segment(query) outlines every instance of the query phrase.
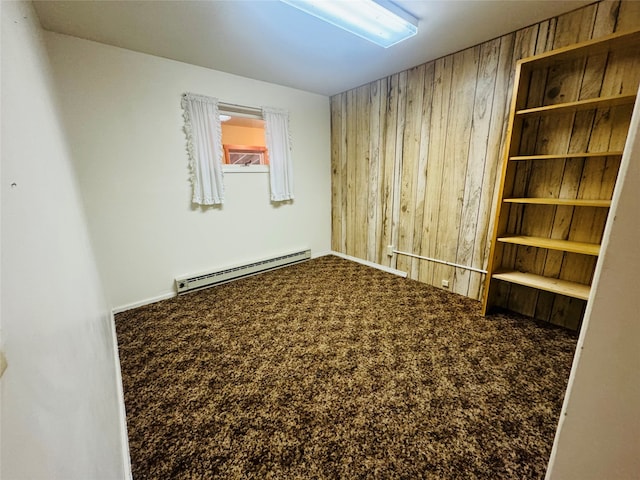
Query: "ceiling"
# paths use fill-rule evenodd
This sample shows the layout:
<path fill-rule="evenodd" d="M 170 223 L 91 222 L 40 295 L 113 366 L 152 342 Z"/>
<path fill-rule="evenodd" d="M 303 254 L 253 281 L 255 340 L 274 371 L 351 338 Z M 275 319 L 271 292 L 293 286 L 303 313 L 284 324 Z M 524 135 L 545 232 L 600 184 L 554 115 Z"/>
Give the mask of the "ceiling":
<path fill-rule="evenodd" d="M 275 0 L 144 1 L 34 1 L 35 8 L 44 29 L 268 82 L 326 95 L 332 95 L 477 44 L 590 3 L 592 0 L 399 0 L 394 2 L 419 19 L 419 32 L 415 37 L 387 49 L 382 48 Z"/>

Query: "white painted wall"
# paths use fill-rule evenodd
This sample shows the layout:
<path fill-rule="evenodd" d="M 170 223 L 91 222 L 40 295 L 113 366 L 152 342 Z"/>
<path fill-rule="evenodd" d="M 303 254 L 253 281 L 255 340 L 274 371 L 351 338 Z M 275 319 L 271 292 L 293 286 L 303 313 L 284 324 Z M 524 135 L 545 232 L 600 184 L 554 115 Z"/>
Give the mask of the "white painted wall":
<path fill-rule="evenodd" d="M 117 308 L 173 292 L 173 279 L 178 276 L 308 247 L 314 254 L 330 251 L 330 121 L 328 97 L 257 81 L 191 65 L 58 34 L 47 33 L 45 38 L 52 63 L 74 160 L 88 214 L 89 226 L 101 274 L 112 305 Z M 187 91 L 216 97 L 225 102 L 254 106 L 268 105 L 289 110 L 295 174 L 295 202 L 277 207 L 270 203 L 268 173 L 225 174 L 226 196 L 224 207 L 204 209 L 190 205 L 191 191 L 180 102 L 182 93 Z"/>
<path fill-rule="evenodd" d="M 612 213 L 607 224 L 603 245 L 604 253 L 596 270 L 594 282 L 597 286 L 588 304 L 555 442 L 547 475 L 548 479 L 563 480 L 640 479 L 640 291 L 639 287 L 640 259 L 640 95 L 634 113 L 616 190 L 612 204 Z"/>
<path fill-rule="evenodd" d="M 97 271 L 64 132 L 61 128 L 47 57 L 38 20 L 30 3 L 2 2 L 1 168 L 1 316 L 2 348 L 6 354 L 8 367 L 0 381 L 0 479 L 116 479 L 125 476 L 110 315 Z"/>

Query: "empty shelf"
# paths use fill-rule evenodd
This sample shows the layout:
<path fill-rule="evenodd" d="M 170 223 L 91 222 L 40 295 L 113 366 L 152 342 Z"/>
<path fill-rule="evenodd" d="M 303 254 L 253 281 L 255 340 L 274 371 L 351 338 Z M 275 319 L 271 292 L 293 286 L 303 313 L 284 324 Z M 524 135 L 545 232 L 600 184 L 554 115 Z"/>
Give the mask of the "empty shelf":
<path fill-rule="evenodd" d="M 590 207 L 610 207 L 611 203 L 611 200 L 602 200 L 598 199 L 594 200 L 582 199 L 569 199 L 530 197 L 532 198 L 507 198 L 503 199 L 504 202 L 511 203 L 545 205 L 571 206 Z"/>
<path fill-rule="evenodd" d="M 579 299 L 588 300 L 591 286 L 578 283 L 536 275 L 535 274 L 513 271 L 511 272 L 503 272 L 492 275 L 493 278 L 508 282 L 538 289 Z"/>
<path fill-rule="evenodd" d="M 514 156 L 510 157 L 509 160 L 514 161 L 543 160 L 560 159 L 606 157 L 621 157 L 623 153 L 622 151 L 609 151 L 607 152 L 589 152 L 577 153 L 555 154 L 524 155 Z"/>
<path fill-rule="evenodd" d="M 603 108 L 629 104 L 633 104 L 637 95 L 633 95 L 619 95 L 607 97 L 603 97 L 544 106 L 525 109 L 517 111 L 516 115 L 540 115 L 548 113 L 567 113 L 584 110 L 588 110 L 598 108 Z"/>
<path fill-rule="evenodd" d="M 588 255 L 599 256 L 600 245 L 590 243 L 551 239 L 542 237 L 524 236 L 507 236 L 498 238 L 500 242 L 556 250 Z"/>

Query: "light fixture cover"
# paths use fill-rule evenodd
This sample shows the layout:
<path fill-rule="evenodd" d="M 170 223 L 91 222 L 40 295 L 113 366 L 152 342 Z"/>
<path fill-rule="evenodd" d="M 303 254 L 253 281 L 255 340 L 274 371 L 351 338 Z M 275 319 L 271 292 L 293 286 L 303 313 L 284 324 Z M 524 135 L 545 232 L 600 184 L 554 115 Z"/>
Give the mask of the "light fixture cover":
<path fill-rule="evenodd" d="M 417 31 L 418 20 L 387 0 L 280 0 L 285 3 L 383 47 L 387 48 L 415 35 Z"/>

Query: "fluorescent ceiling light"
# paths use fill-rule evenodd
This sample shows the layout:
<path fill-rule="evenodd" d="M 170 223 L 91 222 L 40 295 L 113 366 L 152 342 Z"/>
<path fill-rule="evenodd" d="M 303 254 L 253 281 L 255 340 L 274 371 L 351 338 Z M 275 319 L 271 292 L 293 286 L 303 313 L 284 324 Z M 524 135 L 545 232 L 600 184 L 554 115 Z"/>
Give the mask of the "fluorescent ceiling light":
<path fill-rule="evenodd" d="M 381 46 L 387 48 L 410 37 L 416 35 L 418 20 L 387 0 L 280 0 L 285 3 Z"/>

